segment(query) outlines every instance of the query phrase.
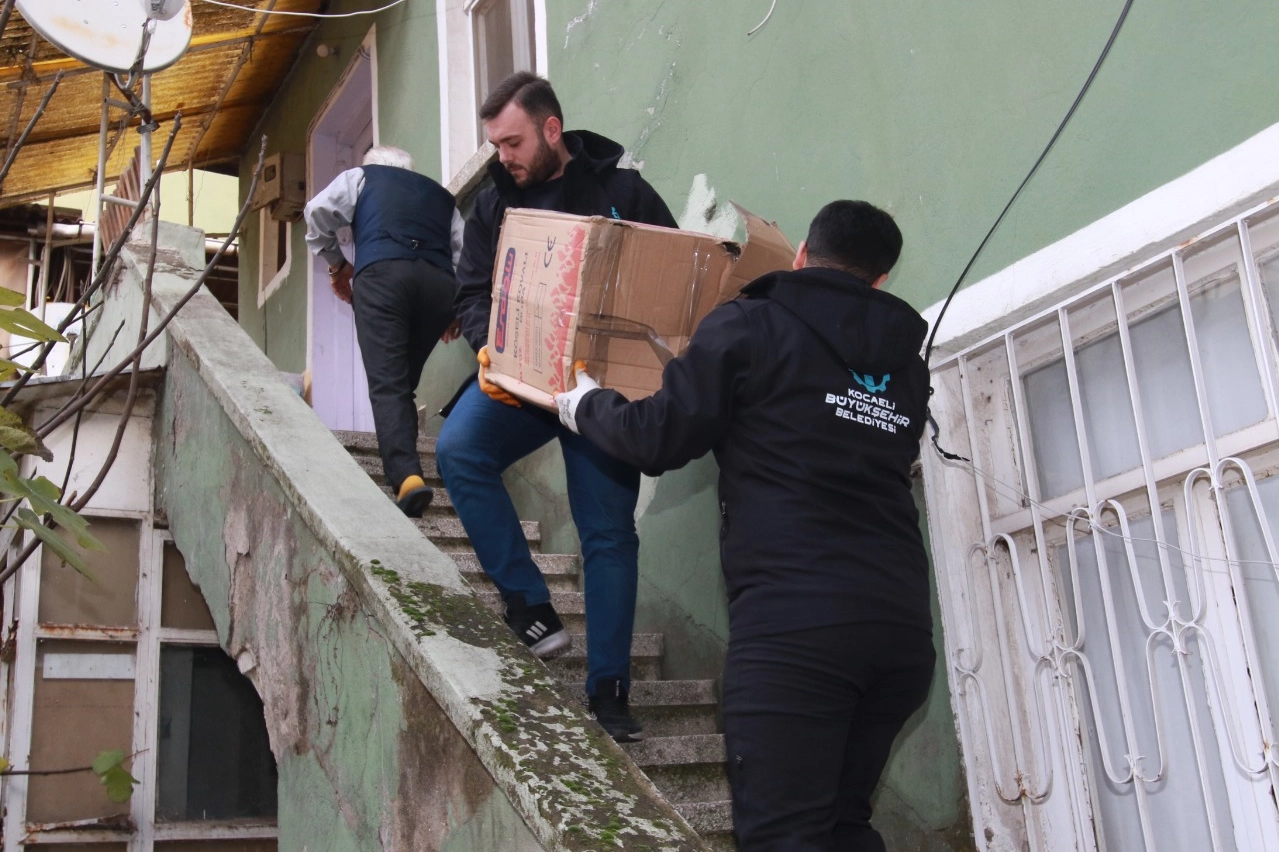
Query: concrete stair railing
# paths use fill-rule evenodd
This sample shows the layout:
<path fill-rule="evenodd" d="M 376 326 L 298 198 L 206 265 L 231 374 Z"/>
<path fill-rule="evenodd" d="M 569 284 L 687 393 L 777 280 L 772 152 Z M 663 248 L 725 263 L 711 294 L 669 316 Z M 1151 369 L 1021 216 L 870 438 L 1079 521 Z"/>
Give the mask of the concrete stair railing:
<path fill-rule="evenodd" d="M 718 708 L 712 680 L 662 680 L 663 635 L 636 633 L 632 647 L 632 710 L 645 729 L 644 741 L 622 745 L 629 756 L 713 850 L 736 850 L 731 834 L 731 818 L 723 739 L 719 729 Z M 522 523 L 535 561 L 546 578 L 556 609 L 574 639 L 571 650 L 546 662 L 554 678 L 585 702 L 584 682 L 586 674 L 584 597 L 580 587 L 580 558 L 576 555 L 542 553 L 539 525 L 528 521 Z M 451 555 L 480 598 L 495 612 L 502 611 L 499 595 L 478 562 L 435 468 L 433 439 L 418 440 L 426 481 L 437 490 L 431 508 L 415 524 L 438 547 Z M 356 461 L 388 494 L 373 434 L 338 431 L 334 434 Z"/>

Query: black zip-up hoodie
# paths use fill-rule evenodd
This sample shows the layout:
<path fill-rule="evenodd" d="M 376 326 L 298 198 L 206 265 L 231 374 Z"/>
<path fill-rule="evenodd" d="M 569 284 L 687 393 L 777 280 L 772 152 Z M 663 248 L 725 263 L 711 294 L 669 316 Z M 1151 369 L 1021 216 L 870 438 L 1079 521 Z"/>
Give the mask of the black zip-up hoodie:
<path fill-rule="evenodd" d="M 713 450 L 720 467 L 721 559 L 728 589 L 731 638 L 740 639 L 839 624 L 885 622 L 931 629 L 927 562 L 909 475 L 924 427 L 929 375 L 919 353 L 927 324 L 910 305 L 841 271 L 812 267 L 762 276 L 743 289 L 743 296 L 716 309 L 699 325 L 685 353 L 666 366 L 661 391 L 631 404 L 613 390 L 592 391 L 581 400 L 575 417 L 582 434 L 612 454 L 655 476 Z"/>
<path fill-rule="evenodd" d="M 535 208 L 585 216 L 598 215 L 653 225 L 676 227 L 674 218 L 657 192 L 634 170 L 617 167 L 624 150 L 618 143 L 588 130 L 568 131 L 562 136 L 571 159 L 560 177 L 538 185 L 520 189 L 500 162 L 491 163 L 487 169 L 494 185 L 480 191 L 465 225 L 463 245 L 457 271 L 458 290 L 455 305 L 463 336 L 476 352 L 486 344 L 490 318 L 493 266 L 498 247 L 502 218 L 507 208 Z"/>

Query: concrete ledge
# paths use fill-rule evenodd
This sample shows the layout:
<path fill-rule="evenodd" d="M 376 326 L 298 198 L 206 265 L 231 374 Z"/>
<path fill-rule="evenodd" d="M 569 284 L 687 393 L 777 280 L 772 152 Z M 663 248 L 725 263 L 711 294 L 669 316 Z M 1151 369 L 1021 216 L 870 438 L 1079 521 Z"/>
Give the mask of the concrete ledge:
<path fill-rule="evenodd" d="M 284 789 L 286 767 L 306 758 L 308 797 L 329 797 L 343 824 L 377 836 L 377 848 L 409 848 L 383 824 L 408 824 L 393 809 L 430 808 L 398 790 L 415 781 L 400 765 L 405 750 L 426 755 L 440 737 L 464 740 L 526 829 L 546 850 L 586 850 L 603 846 L 663 850 L 706 849 L 701 840 L 624 755 L 550 679 L 546 670 L 474 595 L 449 557 L 434 547 L 403 517 L 207 291 L 200 292 L 168 327 L 168 369 L 158 443 L 157 504 L 166 507 L 175 539 L 212 609 L 224 648 L 239 660 L 263 695 Z M 331 755 L 364 755 L 367 743 L 334 740 L 361 738 L 351 715 L 370 714 L 369 731 L 390 719 L 400 743 L 382 754 L 393 766 L 348 766 Z M 173 252 L 155 270 L 153 315 L 166 313 L 185 292 L 196 273 Z M 147 254 L 133 246 L 125 252 L 126 269 L 113 300 L 122 301 L 117 316 L 138 315 Z M 343 716 L 348 682 L 354 690 L 391 691 L 404 711 L 402 719 L 377 700 Z M 287 826 L 282 794 L 281 839 L 309 837 L 307 825 Z M 440 844 L 455 827 L 448 816 L 428 833 Z M 180 241 L 183 229 L 165 225 L 161 238 Z M 490 848 L 527 848 L 516 836 Z M 309 804 L 297 813 L 322 813 L 322 802 Z M 422 686 L 439 713 L 421 705 Z M 469 777 L 460 757 L 458 786 Z M 440 731 L 436 716 L 452 725 Z"/>

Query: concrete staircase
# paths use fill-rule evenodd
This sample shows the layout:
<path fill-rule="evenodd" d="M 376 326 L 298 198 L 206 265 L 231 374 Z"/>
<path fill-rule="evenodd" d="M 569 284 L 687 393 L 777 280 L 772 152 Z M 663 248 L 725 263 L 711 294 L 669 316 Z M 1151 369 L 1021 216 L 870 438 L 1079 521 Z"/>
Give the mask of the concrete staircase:
<path fill-rule="evenodd" d="M 723 738 L 718 729 L 719 719 L 713 680 L 662 680 L 663 635 L 636 633 L 633 639 L 631 709 L 644 728 L 644 741 L 621 746 L 713 850 L 737 850 L 731 835 L 731 818 Z M 575 554 L 542 554 L 539 528 L 536 522 L 522 522 L 534 558 L 551 588 L 554 606 L 574 639 L 571 650 L 546 662 L 556 679 L 585 704 L 586 653 L 584 596 L 580 589 L 580 558 Z M 417 525 L 436 546 L 450 554 L 479 595 L 496 613 L 501 611 L 500 597 L 481 568 L 435 468 L 433 439 L 418 440 L 426 481 L 436 489 L 433 504 Z M 374 434 L 339 431 L 334 434 L 359 464 L 386 490 Z"/>

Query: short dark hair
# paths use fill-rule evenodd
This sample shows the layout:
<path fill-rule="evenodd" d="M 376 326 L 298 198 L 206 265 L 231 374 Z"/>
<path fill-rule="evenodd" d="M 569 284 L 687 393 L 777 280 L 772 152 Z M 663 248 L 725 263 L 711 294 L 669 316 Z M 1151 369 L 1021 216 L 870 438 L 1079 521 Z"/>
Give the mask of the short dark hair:
<path fill-rule="evenodd" d="M 492 90 L 480 108 L 479 116 L 482 121 L 489 121 L 495 117 L 513 100 L 539 125 L 553 115 L 563 124 L 563 116 L 560 104 L 550 83 L 545 79 L 527 71 L 519 71 L 507 77 Z"/>
<path fill-rule="evenodd" d="M 807 265 L 841 269 L 865 279 L 870 283 L 891 270 L 900 256 L 903 240 L 900 230 L 891 216 L 868 202 L 857 200 L 838 200 L 825 205 L 811 222 L 807 238 Z"/>

